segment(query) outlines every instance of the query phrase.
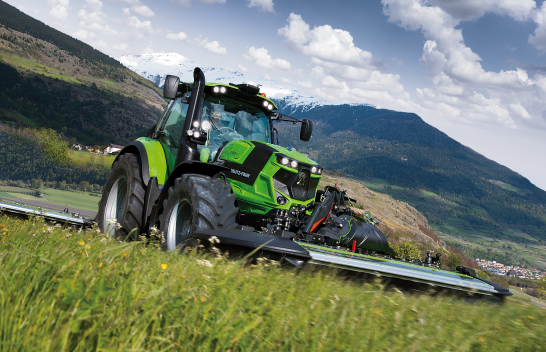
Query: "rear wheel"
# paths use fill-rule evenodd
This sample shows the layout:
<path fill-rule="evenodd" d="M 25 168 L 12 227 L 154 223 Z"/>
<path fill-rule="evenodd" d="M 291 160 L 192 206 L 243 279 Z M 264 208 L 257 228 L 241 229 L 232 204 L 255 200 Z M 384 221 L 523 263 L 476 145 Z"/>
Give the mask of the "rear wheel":
<path fill-rule="evenodd" d="M 113 166 L 103 191 L 102 197 L 99 203 L 99 210 L 97 216 L 97 222 L 100 230 L 106 234 L 119 236 L 125 238 L 132 232 L 132 239 L 137 239 L 141 225 L 145 188 L 141 174 L 140 156 L 128 153 L 120 156 Z"/>
<path fill-rule="evenodd" d="M 190 238 L 190 234 L 198 230 L 213 229 L 231 229 L 237 227 L 236 218 L 239 211 L 235 204 L 236 197 L 229 184 L 220 179 L 196 174 L 185 174 L 175 180 L 174 185 L 169 188 L 168 198 L 163 203 L 162 213 L 159 218 L 160 228 L 165 240 L 163 246 L 164 250 L 174 250 L 180 245 L 185 246 Z"/>

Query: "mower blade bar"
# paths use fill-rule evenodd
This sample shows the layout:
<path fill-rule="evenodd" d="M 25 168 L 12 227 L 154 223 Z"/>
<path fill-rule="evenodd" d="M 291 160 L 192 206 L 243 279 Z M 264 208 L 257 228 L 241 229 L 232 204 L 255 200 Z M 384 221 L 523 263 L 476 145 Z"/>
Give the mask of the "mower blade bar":
<path fill-rule="evenodd" d="M 317 252 L 312 250 L 309 250 L 312 259 L 307 262 L 310 264 L 327 266 L 347 270 L 362 272 L 375 275 L 389 277 L 416 282 L 434 285 L 452 289 L 489 295 L 511 295 L 510 291 L 498 290 L 495 287 L 475 278 L 446 271 L 440 270 L 392 261 L 368 260 L 360 258 L 356 259 L 336 255 Z"/>
<path fill-rule="evenodd" d="M 31 216 L 39 216 L 51 221 L 57 221 L 61 223 L 66 223 L 70 225 L 83 226 L 91 226 L 93 222 L 89 220 L 79 217 L 74 216 L 70 214 L 66 214 L 50 211 L 40 208 L 31 208 L 27 206 L 3 202 L 0 202 L 0 211 L 12 213 L 20 215 Z"/>

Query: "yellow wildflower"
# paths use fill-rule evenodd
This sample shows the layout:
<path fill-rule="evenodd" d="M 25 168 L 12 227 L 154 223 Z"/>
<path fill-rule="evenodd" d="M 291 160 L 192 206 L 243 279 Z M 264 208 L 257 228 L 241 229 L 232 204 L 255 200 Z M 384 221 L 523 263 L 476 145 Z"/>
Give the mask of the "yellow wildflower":
<path fill-rule="evenodd" d="M 83 246 L 84 244 L 85 246 L 85 242 L 83 241 L 79 242 L 78 243 L 78 244 Z"/>
<path fill-rule="evenodd" d="M 86 249 L 89 250 L 92 248 L 89 246 L 87 246 Z"/>
<path fill-rule="evenodd" d="M 123 253 L 123 257 L 126 258 L 128 257 L 128 254 L 127 253 Z"/>
<path fill-rule="evenodd" d="M 99 265 L 100 269 L 103 265 L 103 262 L 100 262 Z"/>
<path fill-rule="evenodd" d="M 100 253 L 96 256 L 99 258 L 101 258 L 103 254 L 101 253 Z"/>
<path fill-rule="evenodd" d="M 200 298 L 201 302 L 207 301 L 205 300 L 207 299 L 203 296 L 201 296 L 201 300 Z"/>
<path fill-rule="evenodd" d="M 166 264 L 161 264 L 161 270 L 166 270 L 168 265 Z"/>
<path fill-rule="evenodd" d="M 482 342 L 484 342 L 486 339 L 482 337 L 479 337 L 479 340 Z"/>

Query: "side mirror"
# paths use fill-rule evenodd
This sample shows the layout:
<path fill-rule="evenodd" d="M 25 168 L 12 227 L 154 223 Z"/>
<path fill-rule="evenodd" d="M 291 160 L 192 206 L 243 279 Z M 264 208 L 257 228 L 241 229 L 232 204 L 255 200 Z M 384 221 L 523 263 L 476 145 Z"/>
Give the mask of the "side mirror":
<path fill-rule="evenodd" d="M 312 135 L 313 126 L 312 121 L 303 118 L 300 133 L 300 139 L 303 141 L 309 141 Z"/>
<path fill-rule="evenodd" d="M 179 77 L 171 75 L 167 75 L 164 83 L 163 94 L 164 98 L 168 99 L 172 99 L 171 100 L 175 98 L 178 91 L 178 88 L 180 81 Z"/>

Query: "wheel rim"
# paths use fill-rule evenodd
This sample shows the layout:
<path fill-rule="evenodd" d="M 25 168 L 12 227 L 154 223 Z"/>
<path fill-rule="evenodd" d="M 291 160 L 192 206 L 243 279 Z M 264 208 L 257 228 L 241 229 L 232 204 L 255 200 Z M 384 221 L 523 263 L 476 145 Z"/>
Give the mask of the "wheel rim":
<path fill-rule="evenodd" d="M 113 236 L 116 230 L 116 225 L 120 223 L 125 209 L 126 204 L 127 192 L 127 181 L 124 176 L 120 176 L 114 183 L 109 193 L 105 209 L 103 228 L 104 228 L 106 233 Z M 110 223 L 113 220 L 115 220 L 115 224 Z"/>
<path fill-rule="evenodd" d="M 175 250 L 178 245 L 188 238 L 191 233 L 193 219 L 190 202 L 186 199 L 180 199 L 173 209 L 169 218 L 167 233 L 167 244 L 168 250 Z"/>

